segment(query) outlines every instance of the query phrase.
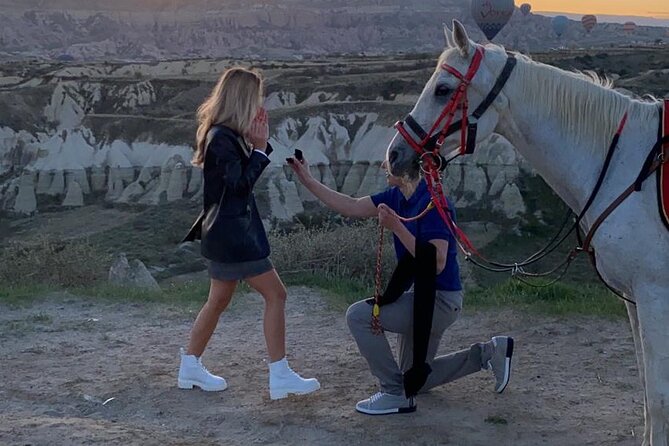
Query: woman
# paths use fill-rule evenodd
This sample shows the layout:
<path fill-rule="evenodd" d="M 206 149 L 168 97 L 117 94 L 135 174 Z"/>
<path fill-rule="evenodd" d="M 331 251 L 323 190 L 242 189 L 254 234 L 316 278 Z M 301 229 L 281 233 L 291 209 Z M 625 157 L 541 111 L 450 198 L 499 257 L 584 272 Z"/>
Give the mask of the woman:
<path fill-rule="evenodd" d="M 198 109 L 199 124 L 193 165 L 204 168 L 204 210 L 186 240 L 202 237 L 202 254 L 209 260 L 210 289 L 208 299 L 198 315 L 190 334 L 190 341 L 186 350 L 182 350 L 178 381 L 178 388 L 191 389 L 196 386 L 206 391 L 221 391 L 228 387 L 224 378 L 209 373 L 200 360 L 202 355 L 223 311 L 228 307 L 238 282 L 243 279 L 265 299 L 264 332 L 269 358 L 269 389 L 271 399 L 285 398 L 288 394 L 307 394 L 320 389 L 317 379 L 303 379 L 289 367 L 285 354 L 285 310 L 286 290 L 269 258 L 270 248 L 256 205 L 253 188 L 260 175 L 270 162 L 268 156 L 273 151 L 268 142 L 269 131 L 267 114 L 263 107 L 263 80 L 258 72 L 235 66 L 224 73 L 210 95 Z"/>
<path fill-rule="evenodd" d="M 494 337 L 489 342 L 473 344 L 470 348 L 440 357 L 435 357 L 443 332 L 458 319 L 462 308 L 463 294 L 459 276 L 456 241 L 434 208 L 417 221 L 405 223 L 397 217 L 415 217 L 428 208 L 431 198 L 425 180 L 419 178 L 397 177 L 392 174 L 387 161 L 383 163 L 390 189 L 372 196 L 353 198 L 330 189 L 313 178 L 306 162 L 290 158 L 289 163 L 304 186 L 331 209 L 345 216 L 362 218 L 377 216 L 383 226 L 393 232 L 397 259 L 416 257 L 416 249 L 430 243 L 434 248 L 429 247 L 432 253 L 436 252 L 436 271 L 432 291 L 436 288 L 431 331 L 426 332 L 427 381 L 421 380 L 418 388 L 422 392 L 483 369 L 491 369 L 496 379 L 495 390 L 500 394 L 508 384 L 513 346 L 513 339 L 504 336 Z M 416 409 L 414 398 L 405 391 L 411 371 L 413 356 L 414 313 L 413 270 L 411 270 L 408 283 L 402 279 L 399 299 L 380 307 L 379 321 L 383 330 L 399 334 L 399 357 L 401 368 L 395 361 L 386 336 L 377 332 L 372 325 L 372 302 L 366 300 L 355 303 L 347 311 L 347 322 L 361 353 L 367 360 L 372 373 L 379 379 L 381 391 L 370 397 L 357 403 L 356 411 L 372 415 L 412 412 Z"/>

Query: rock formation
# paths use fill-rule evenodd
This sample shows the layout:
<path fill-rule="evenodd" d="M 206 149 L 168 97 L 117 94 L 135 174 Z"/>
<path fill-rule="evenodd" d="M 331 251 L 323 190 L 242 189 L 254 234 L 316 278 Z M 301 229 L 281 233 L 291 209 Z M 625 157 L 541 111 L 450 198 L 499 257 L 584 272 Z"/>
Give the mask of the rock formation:
<path fill-rule="evenodd" d="M 501 211 L 502 211 L 507 218 L 514 218 L 526 212 L 526 207 L 519 189 L 515 184 L 507 184 L 501 194 L 499 204 L 495 206 Z"/>
<path fill-rule="evenodd" d="M 35 212 L 37 203 L 49 205 L 55 202 L 67 207 L 100 202 L 145 205 L 155 205 L 187 199 L 201 203 L 203 192 L 202 170 L 191 165 L 194 124 L 192 120 L 179 117 L 185 110 L 193 111 L 206 90 L 197 80 L 194 87 L 183 87 L 194 79 L 207 79 L 211 85 L 230 61 L 202 60 L 179 60 L 154 63 L 63 65 L 35 81 L 39 88 L 25 87 L 0 92 L 0 99 L 17 94 L 17 103 L 27 104 L 33 95 L 41 94 L 45 102 L 30 108 L 13 107 L 8 115 L 26 117 L 12 123 L 16 128 L 0 127 L 0 210 L 28 213 Z M 269 221 L 289 221 L 318 200 L 294 178 L 285 160 L 298 148 L 302 150 L 316 179 L 345 194 L 359 197 L 376 193 L 387 187 L 385 172 L 380 167 L 389 143 L 395 134 L 391 122 L 409 109 L 421 87 L 415 80 L 406 88 L 390 85 L 399 94 L 393 98 L 371 83 L 362 91 L 349 90 L 345 80 L 335 80 L 333 84 L 342 91 L 314 83 L 312 92 L 298 84 L 295 92 L 288 89 L 291 74 L 280 82 L 281 87 L 267 95 L 266 105 L 271 111 L 270 141 L 274 149 L 270 164 L 257 186 L 256 193 Z M 453 202 L 461 207 L 492 212 L 501 217 L 516 221 L 528 212 L 520 179 L 531 172 L 505 138 L 495 135 L 480 143 L 475 154 L 452 163 L 444 174 L 444 182 Z M 299 64 L 294 69 L 299 74 L 321 69 L 319 64 Z M 386 77 L 386 64 L 377 66 L 382 75 L 377 80 Z M 410 76 L 414 76 L 415 60 L 408 64 Z M 350 69 L 330 63 L 328 70 Z M 401 65 L 397 77 L 406 81 Z M 18 172 L 30 172 L 30 179 Z"/>
<path fill-rule="evenodd" d="M 77 181 L 71 181 L 68 186 L 66 195 L 63 201 L 62 206 L 69 207 L 80 207 L 84 205 L 84 197 L 83 192 L 81 187 Z"/>
<path fill-rule="evenodd" d="M 37 209 L 36 195 L 35 193 L 33 175 L 28 173 L 21 176 L 18 188 L 18 193 L 16 196 L 13 211 L 19 214 L 32 215 Z"/>
<path fill-rule="evenodd" d="M 63 129 L 37 143 L 37 156 L 23 167 L 34 174 L 23 179 L 13 210 L 29 213 L 34 211 L 35 195 L 43 194 L 61 198 L 63 206 L 82 206 L 91 194 L 103 195 L 105 200 L 120 203 L 153 205 L 185 199 L 200 200 L 202 195 L 202 171 L 190 165 L 191 148 L 137 141 L 131 144 L 118 140 L 100 143 L 88 128 L 80 127 L 73 130 Z M 272 164 L 265 174 L 267 179 L 256 193 L 268 202 L 271 217 L 278 220 L 290 220 L 304 210 L 303 203 L 317 201 L 315 197 L 293 178 L 292 172 L 286 167 L 285 158 L 292 155 L 295 147 L 300 147 L 311 165 L 312 175 L 321 182 L 346 194 L 358 197 L 373 194 L 387 187 L 386 176 L 380 165 L 385 156 L 385 149 L 394 133 L 391 128 L 378 122 L 379 117 L 376 113 L 331 114 L 306 118 L 286 118 L 273 126 L 271 139 L 276 152 L 271 156 Z M 494 136 L 480 145 L 476 155 L 466 164 L 452 164 L 445 174 L 446 187 L 459 207 L 489 207 L 488 202 L 496 204 L 490 208 L 509 218 L 515 218 L 525 211 L 522 194 L 514 184 L 521 174 L 514 148 L 500 136 Z M 292 104 L 292 96 L 282 93 L 286 103 Z M 37 184 L 27 185 L 34 176 Z M 5 206 L 10 202 L 5 196 Z"/>
<path fill-rule="evenodd" d="M 156 281 L 152 276 L 144 264 L 138 259 L 129 262 L 125 254 L 121 253 L 116 258 L 109 271 L 109 282 L 114 285 L 118 286 L 134 288 L 141 288 L 156 291 L 160 291 L 160 287 Z"/>

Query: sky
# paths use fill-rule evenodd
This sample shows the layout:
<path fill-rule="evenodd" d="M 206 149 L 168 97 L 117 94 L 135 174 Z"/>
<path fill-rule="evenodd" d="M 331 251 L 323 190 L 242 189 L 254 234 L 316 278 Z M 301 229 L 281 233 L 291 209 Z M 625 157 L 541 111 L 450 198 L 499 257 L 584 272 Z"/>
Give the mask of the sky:
<path fill-rule="evenodd" d="M 669 0 L 528 0 L 534 11 L 538 12 L 543 11 L 556 11 L 580 14 L 587 14 L 625 16 L 632 16 L 653 17 L 661 19 L 669 19 Z"/>

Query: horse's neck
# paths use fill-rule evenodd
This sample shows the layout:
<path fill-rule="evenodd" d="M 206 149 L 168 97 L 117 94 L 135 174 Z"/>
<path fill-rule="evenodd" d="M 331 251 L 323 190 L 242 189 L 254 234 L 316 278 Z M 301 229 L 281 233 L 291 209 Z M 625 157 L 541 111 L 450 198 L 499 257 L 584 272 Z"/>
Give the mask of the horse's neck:
<path fill-rule="evenodd" d="M 553 123 L 538 120 L 531 110 L 526 108 L 517 110 L 512 107 L 511 115 L 502 115 L 497 131 L 509 140 L 520 153 L 544 179 L 555 192 L 573 209 L 579 211 L 585 204 L 587 191 L 591 190 L 596 170 L 602 161 L 595 159 L 594 153 L 577 146 L 570 136 L 564 133 Z"/>
<path fill-rule="evenodd" d="M 585 147 L 584 142 L 579 142 L 570 129 L 561 128 L 560 120 L 542 118 L 544 114 L 528 105 L 537 102 L 529 100 L 534 92 L 528 91 L 513 75 L 506 88 L 506 94 L 509 99 L 509 112 L 503 113 L 496 131 L 506 137 L 530 163 L 549 185 L 574 211 L 579 212 L 584 206 L 595 185 L 605 159 L 606 149 L 615 134 L 603 135 L 601 144 L 602 148 Z M 649 125 L 631 117 L 624 132 L 641 133 Z M 625 136 L 630 144 L 639 145 L 639 156 L 645 156 L 646 150 L 641 144 L 647 144 L 644 139 Z M 594 123 L 598 116 L 582 116 L 578 118 L 590 120 Z M 630 166 L 636 166 L 637 160 L 630 160 Z M 589 99 L 584 94 L 583 103 Z M 592 88 L 601 89 L 593 84 Z"/>

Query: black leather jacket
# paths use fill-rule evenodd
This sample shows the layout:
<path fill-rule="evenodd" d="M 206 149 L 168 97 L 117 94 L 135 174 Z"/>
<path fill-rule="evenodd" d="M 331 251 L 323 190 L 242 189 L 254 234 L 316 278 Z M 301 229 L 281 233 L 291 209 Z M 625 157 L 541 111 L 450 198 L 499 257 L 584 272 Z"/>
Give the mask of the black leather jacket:
<path fill-rule="evenodd" d="M 270 249 L 265 230 L 258 212 L 253 188 L 260 175 L 270 162 L 266 155 L 252 150 L 249 156 L 243 140 L 234 130 L 224 126 L 214 126 L 210 132 L 203 168 L 204 184 L 204 204 L 202 212 L 184 240 L 191 241 L 197 238 L 202 238 L 201 250 L 204 257 L 221 263 L 233 263 L 263 259 L 270 255 Z M 208 211 L 220 204 L 217 215 L 209 215 Z M 265 154 L 271 153 L 272 149 L 269 144 Z"/>

